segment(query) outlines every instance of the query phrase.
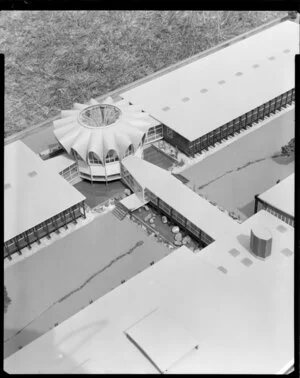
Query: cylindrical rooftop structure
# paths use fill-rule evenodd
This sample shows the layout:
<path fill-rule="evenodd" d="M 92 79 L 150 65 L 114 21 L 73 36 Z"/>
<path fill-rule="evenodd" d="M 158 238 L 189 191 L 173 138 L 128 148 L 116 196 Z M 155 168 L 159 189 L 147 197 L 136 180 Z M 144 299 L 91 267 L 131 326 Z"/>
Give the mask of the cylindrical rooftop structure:
<path fill-rule="evenodd" d="M 254 225 L 251 231 L 250 246 L 250 247 L 253 253 L 257 256 L 263 258 L 265 258 L 271 255 L 272 245 L 272 235 L 269 229 L 263 226 L 256 225 L 255 227 Z"/>

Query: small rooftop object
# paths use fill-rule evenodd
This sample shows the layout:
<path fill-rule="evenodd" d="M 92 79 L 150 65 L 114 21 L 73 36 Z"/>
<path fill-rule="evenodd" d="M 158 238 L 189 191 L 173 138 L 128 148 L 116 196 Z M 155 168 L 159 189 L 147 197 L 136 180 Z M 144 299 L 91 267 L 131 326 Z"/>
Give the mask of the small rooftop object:
<path fill-rule="evenodd" d="M 181 99 L 183 100 L 181 101 L 186 102 L 190 100 L 190 98 L 189 97 L 185 97 Z"/>
<path fill-rule="evenodd" d="M 259 257 L 264 258 L 268 257 L 271 253 L 272 247 L 272 235 L 271 233 L 266 227 L 258 225 L 254 225 L 251 231 L 250 246 L 250 247 L 252 251 L 255 255 Z"/>
<path fill-rule="evenodd" d="M 229 250 L 229 252 L 233 257 L 237 257 L 240 253 L 236 248 L 231 248 L 233 249 Z"/>
<path fill-rule="evenodd" d="M 225 274 L 227 273 L 227 269 L 222 266 L 220 266 L 219 265 L 218 270 Z"/>
<path fill-rule="evenodd" d="M 37 175 L 37 172 L 36 171 L 32 171 L 28 173 L 28 176 L 33 177 Z"/>
<path fill-rule="evenodd" d="M 281 250 L 281 252 L 284 256 L 289 257 L 293 255 L 293 253 L 289 248 L 285 248 Z"/>
<path fill-rule="evenodd" d="M 238 76 L 242 76 L 244 74 L 242 72 L 238 72 L 234 75 Z"/>
<path fill-rule="evenodd" d="M 4 188 L 6 189 L 4 190 L 11 188 L 11 184 L 9 183 L 5 183 Z"/>
<path fill-rule="evenodd" d="M 205 93 L 209 90 L 205 88 L 204 88 L 200 90 L 201 93 Z"/>
<path fill-rule="evenodd" d="M 253 263 L 251 259 L 250 261 L 250 259 L 246 257 L 245 259 L 244 257 L 241 261 L 241 263 L 245 265 L 247 267 L 251 266 Z"/>

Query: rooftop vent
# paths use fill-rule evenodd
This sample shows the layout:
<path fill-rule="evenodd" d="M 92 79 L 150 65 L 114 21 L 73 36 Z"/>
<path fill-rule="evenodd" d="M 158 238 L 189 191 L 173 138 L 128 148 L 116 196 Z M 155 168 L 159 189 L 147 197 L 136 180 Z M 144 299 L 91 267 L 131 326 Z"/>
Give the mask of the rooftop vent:
<path fill-rule="evenodd" d="M 162 108 L 163 111 L 167 111 L 171 108 L 168 106 L 166 106 Z"/>
<path fill-rule="evenodd" d="M 28 173 L 28 176 L 33 177 L 37 175 L 37 172 L 36 171 L 32 171 Z"/>
<path fill-rule="evenodd" d="M 286 248 L 282 250 L 281 251 L 281 252 L 284 256 L 289 257 L 293 255 L 293 253 L 290 249 Z"/>
<path fill-rule="evenodd" d="M 241 260 L 241 263 L 245 265 L 247 267 L 251 266 L 253 263 L 253 261 L 248 258 L 245 258 Z"/>
<path fill-rule="evenodd" d="M 272 245 L 272 235 L 271 233 L 266 227 L 258 225 L 256 225 L 252 228 L 251 232 L 250 243 L 250 247 L 252 251 L 257 257 L 264 258 L 268 257 L 271 253 Z"/>
<path fill-rule="evenodd" d="M 205 88 L 204 88 L 200 90 L 201 93 L 205 93 L 209 90 Z"/>
<path fill-rule="evenodd" d="M 290 49 L 286 49 L 282 51 L 285 53 L 289 53 L 290 51 Z"/>
<path fill-rule="evenodd" d="M 288 230 L 287 229 L 285 226 L 281 225 L 278 225 L 280 226 L 277 226 L 277 230 L 282 233 L 284 233 Z"/>
<path fill-rule="evenodd" d="M 258 68 L 259 66 L 259 64 L 255 64 L 251 66 L 254 68 Z"/>
<path fill-rule="evenodd" d="M 227 268 L 226 270 L 223 266 L 219 266 L 218 269 L 220 271 L 225 274 L 227 273 Z"/>
<path fill-rule="evenodd" d="M 4 188 L 5 190 L 11 188 L 11 184 L 9 183 L 5 183 Z"/>
<path fill-rule="evenodd" d="M 244 74 L 242 72 L 238 72 L 234 75 L 238 76 L 242 76 Z"/>
<path fill-rule="evenodd" d="M 183 100 L 181 101 L 186 102 L 190 100 L 190 98 L 189 97 L 185 97 L 181 99 Z"/>
<path fill-rule="evenodd" d="M 233 248 L 234 249 L 229 250 L 229 252 L 233 257 L 237 257 L 240 253 L 237 249 Z"/>
<path fill-rule="evenodd" d="M 226 83 L 226 81 L 225 80 L 221 80 L 217 83 L 221 85 Z"/>
<path fill-rule="evenodd" d="M 273 56 L 268 57 L 269 60 L 271 61 L 277 59 Z"/>

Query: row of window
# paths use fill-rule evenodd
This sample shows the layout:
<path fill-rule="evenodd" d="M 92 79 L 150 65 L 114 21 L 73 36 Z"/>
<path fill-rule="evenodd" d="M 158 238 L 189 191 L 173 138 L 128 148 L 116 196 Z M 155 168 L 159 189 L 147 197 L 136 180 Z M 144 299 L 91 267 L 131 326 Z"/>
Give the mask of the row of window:
<path fill-rule="evenodd" d="M 116 151 L 114 150 L 109 150 L 106 156 L 105 163 L 109 164 L 114 162 L 119 161 L 119 156 L 118 156 Z M 102 162 L 94 152 L 89 152 L 88 155 L 88 161 L 90 165 L 103 165 Z M 134 154 L 134 148 L 132 144 L 127 148 L 127 149 L 125 153 L 125 157 Z M 73 155 L 76 160 L 80 162 L 85 162 L 79 154 L 74 150 L 72 150 Z"/>
<path fill-rule="evenodd" d="M 151 127 L 148 131 L 147 135 L 146 136 L 145 141 L 144 143 L 146 144 L 157 140 L 163 138 L 163 127 L 162 125 L 158 125 L 158 126 Z"/>
<path fill-rule="evenodd" d="M 69 182 L 70 182 L 74 179 L 77 178 L 79 173 L 78 170 L 76 163 L 75 164 L 63 170 L 60 174 L 63 178 Z"/>
<path fill-rule="evenodd" d="M 11 239 L 4 243 L 5 247 L 4 252 L 4 257 L 5 257 L 22 249 L 33 243 L 38 239 L 44 238 L 47 234 L 52 232 L 63 226 L 66 223 L 70 223 L 73 219 L 73 217 L 77 218 L 81 216 L 81 212 L 80 208 L 83 204 L 78 204 L 43 222 L 23 233 Z"/>
<path fill-rule="evenodd" d="M 215 143 L 228 138 L 228 136 L 233 135 L 241 130 L 251 126 L 256 122 L 263 119 L 271 114 L 281 109 L 287 105 L 292 103 L 295 98 L 295 91 L 296 90 L 292 89 L 262 105 L 235 119 L 190 143 L 189 147 L 192 154 L 196 153 L 208 148 L 210 145 L 214 145 Z"/>
<path fill-rule="evenodd" d="M 293 227 L 294 227 L 294 220 L 293 218 L 286 215 L 285 215 L 273 207 L 263 203 L 259 202 L 259 203 L 261 206 L 260 210 L 261 209 L 268 211 L 270 213 Z"/>

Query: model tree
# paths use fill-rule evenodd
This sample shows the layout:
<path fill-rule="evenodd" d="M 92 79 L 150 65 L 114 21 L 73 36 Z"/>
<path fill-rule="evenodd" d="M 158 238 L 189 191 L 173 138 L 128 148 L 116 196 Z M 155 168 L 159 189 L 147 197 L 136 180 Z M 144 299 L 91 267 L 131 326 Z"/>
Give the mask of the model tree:
<path fill-rule="evenodd" d="M 295 147 L 295 138 L 292 138 L 287 145 L 284 145 L 281 149 L 281 151 L 282 155 L 289 156 L 290 156 L 294 153 Z"/>
<path fill-rule="evenodd" d="M 8 295 L 7 290 L 4 284 L 4 313 L 6 313 L 9 305 L 11 302 L 11 300 Z"/>

